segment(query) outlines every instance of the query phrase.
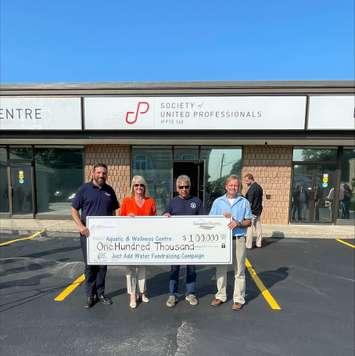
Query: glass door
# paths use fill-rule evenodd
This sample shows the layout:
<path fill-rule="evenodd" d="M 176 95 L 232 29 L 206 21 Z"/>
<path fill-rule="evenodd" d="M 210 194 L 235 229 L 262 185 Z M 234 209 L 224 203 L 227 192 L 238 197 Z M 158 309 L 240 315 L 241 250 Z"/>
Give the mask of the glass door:
<path fill-rule="evenodd" d="M 291 204 L 290 221 L 298 223 L 329 223 L 334 221 L 335 204 L 336 168 L 335 164 L 295 164 L 293 168 L 293 181 L 291 195 Z"/>
<path fill-rule="evenodd" d="M 33 176 L 32 167 L 30 163 L 11 163 L 10 167 L 11 191 L 11 215 L 29 215 L 33 216 Z"/>

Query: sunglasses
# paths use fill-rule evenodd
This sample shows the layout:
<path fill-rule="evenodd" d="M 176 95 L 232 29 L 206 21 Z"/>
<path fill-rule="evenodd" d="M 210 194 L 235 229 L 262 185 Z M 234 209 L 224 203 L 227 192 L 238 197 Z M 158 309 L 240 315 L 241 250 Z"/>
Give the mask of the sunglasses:
<path fill-rule="evenodd" d="M 179 189 L 188 189 L 191 187 L 188 185 L 184 185 L 186 186 L 178 186 Z"/>
<path fill-rule="evenodd" d="M 134 184 L 134 187 L 138 187 L 145 188 L 145 185 L 143 184 Z"/>

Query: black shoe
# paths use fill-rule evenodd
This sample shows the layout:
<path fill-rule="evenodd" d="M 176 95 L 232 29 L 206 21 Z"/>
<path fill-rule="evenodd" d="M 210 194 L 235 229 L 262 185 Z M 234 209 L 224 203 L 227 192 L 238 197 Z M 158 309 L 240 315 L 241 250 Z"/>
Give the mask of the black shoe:
<path fill-rule="evenodd" d="M 92 296 L 88 297 L 87 298 L 87 305 L 86 303 L 85 308 L 87 308 L 88 309 L 92 307 L 95 303 L 96 302 L 94 297 Z"/>
<path fill-rule="evenodd" d="M 98 301 L 103 304 L 105 305 L 109 305 L 113 304 L 112 300 L 108 297 L 103 294 L 99 296 L 98 297 Z"/>

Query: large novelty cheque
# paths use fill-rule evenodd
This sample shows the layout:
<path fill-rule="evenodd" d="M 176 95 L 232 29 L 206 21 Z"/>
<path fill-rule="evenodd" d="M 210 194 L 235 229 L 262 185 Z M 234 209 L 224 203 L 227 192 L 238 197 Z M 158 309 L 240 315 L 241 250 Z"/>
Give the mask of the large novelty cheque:
<path fill-rule="evenodd" d="M 170 216 L 146 217 L 90 216 L 86 221 L 90 234 L 87 240 L 87 248 L 88 264 L 95 265 L 176 265 L 232 264 L 232 238 L 231 231 L 227 226 L 229 219 L 222 216 Z"/>

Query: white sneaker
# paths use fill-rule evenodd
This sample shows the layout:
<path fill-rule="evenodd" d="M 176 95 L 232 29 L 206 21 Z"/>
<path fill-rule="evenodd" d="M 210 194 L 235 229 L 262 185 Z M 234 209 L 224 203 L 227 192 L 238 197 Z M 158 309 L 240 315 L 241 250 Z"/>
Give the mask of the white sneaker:
<path fill-rule="evenodd" d="M 144 292 L 143 294 L 142 292 L 141 297 L 142 302 L 147 303 L 150 301 L 150 300 L 146 294 Z"/>
<path fill-rule="evenodd" d="M 170 295 L 168 298 L 167 303 L 166 301 L 166 306 L 170 308 L 174 307 L 177 301 L 175 296 L 174 295 Z"/>
<path fill-rule="evenodd" d="M 196 296 L 192 294 L 190 294 L 185 297 L 186 302 L 193 306 L 199 305 L 198 304 L 198 300 Z"/>

